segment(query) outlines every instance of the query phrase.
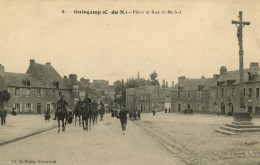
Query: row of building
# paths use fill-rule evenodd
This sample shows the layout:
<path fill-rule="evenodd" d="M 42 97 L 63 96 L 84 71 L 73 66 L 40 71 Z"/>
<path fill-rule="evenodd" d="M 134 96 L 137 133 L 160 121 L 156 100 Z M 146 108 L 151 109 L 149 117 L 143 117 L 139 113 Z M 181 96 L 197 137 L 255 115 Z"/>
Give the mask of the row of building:
<path fill-rule="evenodd" d="M 0 91 L 7 90 L 10 95 L 10 101 L 2 103 L 1 108 L 5 105 L 10 113 L 14 107 L 18 113 L 23 113 L 42 114 L 48 109 L 53 113 L 57 106 L 57 101 L 61 98 L 59 97 L 63 95 L 68 103 L 68 107 L 72 109 L 74 108 L 75 104 L 80 98 L 84 99 L 86 93 L 88 93 L 91 97 L 97 101 L 104 100 L 108 97 L 111 99 L 114 99 L 113 86 L 110 86 L 108 81 L 102 80 L 94 80 L 92 84 L 88 79 L 81 78 L 78 82 L 76 74 L 71 74 L 67 77 L 68 76 L 61 77 L 59 74 L 49 62 L 45 64 L 40 64 L 35 62 L 35 60 L 31 59 L 30 64 L 26 72 L 27 73 L 16 73 L 6 72 L 3 66 L 0 63 Z"/>
<path fill-rule="evenodd" d="M 232 115 L 234 111 L 239 110 L 239 91 L 240 93 L 239 84 L 239 70 L 227 71 L 227 67 L 221 66 L 219 74 L 214 74 L 212 78 L 205 78 L 203 75 L 200 79 L 188 78 L 184 76 L 178 77 L 178 81 L 176 85 L 171 88 L 163 88 L 159 86 L 144 86 L 137 88 L 133 88 L 127 89 L 126 96 L 126 105 L 128 109 L 139 109 L 143 111 L 162 110 L 170 107 L 172 112 L 181 112 L 188 109 L 192 109 L 196 113 L 212 113 L 222 115 Z M 253 114 L 260 115 L 260 70 L 259 63 L 254 62 L 250 64 L 250 68 L 244 69 L 244 101 L 247 110 Z"/>

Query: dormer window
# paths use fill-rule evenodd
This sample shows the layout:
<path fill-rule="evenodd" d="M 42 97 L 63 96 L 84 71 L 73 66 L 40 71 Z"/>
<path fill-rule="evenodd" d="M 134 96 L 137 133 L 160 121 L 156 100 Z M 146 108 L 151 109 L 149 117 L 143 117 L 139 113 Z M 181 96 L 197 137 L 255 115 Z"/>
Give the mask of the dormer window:
<path fill-rule="evenodd" d="M 59 82 L 56 82 L 55 85 L 58 90 L 59 88 Z"/>
<path fill-rule="evenodd" d="M 23 80 L 24 85 L 28 87 L 31 86 L 30 80 L 26 79 Z"/>

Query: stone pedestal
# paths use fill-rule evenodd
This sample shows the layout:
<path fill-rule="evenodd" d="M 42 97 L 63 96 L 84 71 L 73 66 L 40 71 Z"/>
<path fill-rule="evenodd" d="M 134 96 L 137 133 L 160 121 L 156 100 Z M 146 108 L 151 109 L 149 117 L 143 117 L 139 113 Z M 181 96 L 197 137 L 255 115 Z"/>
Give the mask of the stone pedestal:
<path fill-rule="evenodd" d="M 233 114 L 234 118 L 234 122 L 233 120 L 232 124 L 241 125 L 253 125 L 253 123 L 251 121 L 252 119 L 249 112 L 241 111 L 239 112 L 234 112 Z"/>
<path fill-rule="evenodd" d="M 232 124 L 225 124 L 225 125 L 220 127 L 220 128 L 215 130 L 215 132 L 216 132 L 228 135 L 234 135 L 239 133 L 250 132 L 260 132 L 260 126 L 258 126 L 254 125 L 251 121 L 252 119 L 249 112 L 248 112 L 241 110 L 242 111 L 234 112 L 233 114 L 234 118 L 234 122 L 233 120 Z"/>

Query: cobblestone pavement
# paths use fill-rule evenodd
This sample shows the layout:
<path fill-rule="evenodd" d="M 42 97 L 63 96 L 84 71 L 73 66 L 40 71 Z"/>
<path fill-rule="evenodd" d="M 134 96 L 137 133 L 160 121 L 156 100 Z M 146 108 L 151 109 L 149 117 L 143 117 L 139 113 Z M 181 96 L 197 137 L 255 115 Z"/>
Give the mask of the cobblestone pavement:
<path fill-rule="evenodd" d="M 233 121 L 233 117 L 195 114 L 191 115 L 173 114 L 157 113 L 155 117 L 150 114 L 146 114 L 144 113 L 141 120 L 133 121 L 138 125 L 150 133 L 157 138 L 163 141 L 172 151 L 176 155 L 186 164 L 251 164 L 260 164 L 260 133 L 245 133 L 231 136 L 215 133 L 214 130 L 220 126 Z M 259 119 L 254 119 L 253 122 L 259 125 Z"/>

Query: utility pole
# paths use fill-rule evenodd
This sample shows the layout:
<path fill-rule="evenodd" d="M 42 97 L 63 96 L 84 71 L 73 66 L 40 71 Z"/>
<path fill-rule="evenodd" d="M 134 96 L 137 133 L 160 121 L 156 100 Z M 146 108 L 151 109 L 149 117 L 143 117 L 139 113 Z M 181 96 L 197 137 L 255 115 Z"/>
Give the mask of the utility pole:
<path fill-rule="evenodd" d="M 237 27 L 237 33 L 239 49 L 239 65 L 240 81 L 239 89 L 240 97 L 240 109 L 245 109 L 244 98 L 244 86 L 243 65 L 243 33 L 242 33 L 244 25 L 250 25 L 250 22 L 243 22 L 242 15 L 242 11 L 239 11 L 239 21 L 232 21 L 232 24 L 235 24 Z"/>

